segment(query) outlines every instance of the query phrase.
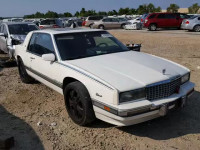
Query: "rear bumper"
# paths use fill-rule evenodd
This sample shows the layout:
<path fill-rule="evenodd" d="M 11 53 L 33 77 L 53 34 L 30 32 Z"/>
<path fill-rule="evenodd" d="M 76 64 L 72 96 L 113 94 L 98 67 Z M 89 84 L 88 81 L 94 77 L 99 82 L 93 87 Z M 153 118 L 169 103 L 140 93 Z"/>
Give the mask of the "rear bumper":
<path fill-rule="evenodd" d="M 169 111 L 174 109 L 183 107 L 188 99 L 193 93 L 194 89 L 194 84 L 190 82 L 183 84 L 182 86 L 179 94 L 175 94 L 167 98 L 158 100 L 151 102 L 147 102 L 147 100 L 136 102 L 132 104 L 126 104 L 123 106 L 118 105 L 118 109 L 117 107 L 118 112 L 117 114 L 111 113 L 99 107 L 94 105 L 93 107 L 97 118 L 106 122 L 119 126 L 126 126 L 135 124 L 150 120 L 157 118 L 161 116 L 165 116 Z M 125 113 L 130 114 L 130 115 L 126 117 L 123 117 L 118 114 L 127 114 Z M 140 106 L 139 102 L 140 103 L 142 104 Z"/>
<path fill-rule="evenodd" d="M 186 24 L 182 24 L 181 27 L 181 29 L 188 30 L 193 30 L 193 26 L 192 28 L 191 26 Z"/>

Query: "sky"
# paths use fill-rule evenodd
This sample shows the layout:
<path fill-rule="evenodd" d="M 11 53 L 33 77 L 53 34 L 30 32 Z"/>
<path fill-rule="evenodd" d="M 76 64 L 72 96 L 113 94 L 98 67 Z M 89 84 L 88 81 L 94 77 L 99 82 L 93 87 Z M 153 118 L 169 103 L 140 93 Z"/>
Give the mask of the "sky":
<path fill-rule="evenodd" d="M 25 15 L 32 14 L 38 11 L 44 13 L 45 13 L 49 10 L 54 11 L 58 13 L 69 12 L 73 14 L 78 10 L 79 12 L 82 7 L 86 8 L 86 10 L 91 9 L 93 9 L 97 11 L 106 11 L 113 10 L 113 9 L 117 10 L 122 7 L 123 8 L 127 7 L 132 8 L 137 8 L 139 5 L 144 4 L 153 3 L 156 7 L 160 6 L 162 9 L 166 9 L 171 3 L 175 3 L 179 5 L 182 8 L 186 8 L 190 6 L 195 3 L 199 3 L 200 5 L 200 0 L 1 0 L 0 3 L 0 16 L 3 17 L 22 17 Z"/>

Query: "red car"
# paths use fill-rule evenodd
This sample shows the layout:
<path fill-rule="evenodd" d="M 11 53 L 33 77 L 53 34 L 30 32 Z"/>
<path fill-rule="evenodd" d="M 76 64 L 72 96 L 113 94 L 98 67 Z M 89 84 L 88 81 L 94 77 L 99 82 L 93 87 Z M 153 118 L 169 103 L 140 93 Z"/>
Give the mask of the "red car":
<path fill-rule="evenodd" d="M 181 13 L 151 13 L 151 15 L 150 13 L 146 19 L 145 19 L 144 23 L 144 27 L 148 28 L 150 31 L 154 31 L 158 29 L 156 28 L 177 28 L 179 29 L 183 20 L 189 18 L 189 16 L 185 14 Z"/>

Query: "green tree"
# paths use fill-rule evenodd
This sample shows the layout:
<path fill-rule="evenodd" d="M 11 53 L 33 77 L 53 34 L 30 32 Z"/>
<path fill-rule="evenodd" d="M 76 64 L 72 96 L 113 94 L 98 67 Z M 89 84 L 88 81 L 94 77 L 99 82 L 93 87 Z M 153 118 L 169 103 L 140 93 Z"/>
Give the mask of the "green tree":
<path fill-rule="evenodd" d="M 155 12 L 161 12 L 162 11 L 161 7 L 157 7 L 156 9 L 155 7 Z"/>
<path fill-rule="evenodd" d="M 103 11 L 99 11 L 98 14 L 99 15 L 103 16 L 107 16 L 107 12 Z"/>
<path fill-rule="evenodd" d="M 181 8 L 176 4 L 169 4 L 171 5 L 167 8 L 167 12 L 176 13 L 177 13 L 179 8 Z"/>
<path fill-rule="evenodd" d="M 129 8 L 128 7 L 126 8 L 120 8 L 118 14 L 121 15 L 127 15 L 131 13 L 129 12 L 131 12 Z"/>
<path fill-rule="evenodd" d="M 48 11 L 45 15 L 46 18 L 58 18 L 58 14 L 57 13 L 52 11 Z"/>
<path fill-rule="evenodd" d="M 68 12 L 65 12 L 64 15 L 66 17 L 72 17 L 72 14 Z"/>
<path fill-rule="evenodd" d="M 148 9 L 146 4 L 142 5 L 139 5 L 139 6 L 137 10 L 138 14 L 141 15 L 147 13 L 148 13 Z"/>
<path fill-rule="evenodd" d="M 77 10 L 75 14 L 74 15 L 74 16 L 79 17 L 80 15 L 80 14 Z"/>
<path fill-rule="evenodd" d="M 85 8 L 82 8 L 79 14 L 80 16 L 85 17 L 86 17 L 86 12 Z"/>
<path fill-rule="evenodd" d="M 113 11 L 109 11 L 108 14 L 107 12 L 108 16 L 118 15 L 117 11 L 115 10 L 111 10 Z"/>
<path fill-rule="evenodd" d="M 197 14 L 200 8 L 200 5 L 199 7 L 198 3 L 196 3 L 194 4 L 188 8 L 189 12 L 189 13 L 193 14 Z"/>
<path fill-rule="evenodd" d="M 148 13 L 152 13 L 155 12 L 155 6 L 151 3 L 147 5 L 147 9 Z"/>
<path fill-rule="evenodd" d="M 39 12 L 36 12 L 34 16 L 34 18 L 44 18 L 44 14 Z"/>

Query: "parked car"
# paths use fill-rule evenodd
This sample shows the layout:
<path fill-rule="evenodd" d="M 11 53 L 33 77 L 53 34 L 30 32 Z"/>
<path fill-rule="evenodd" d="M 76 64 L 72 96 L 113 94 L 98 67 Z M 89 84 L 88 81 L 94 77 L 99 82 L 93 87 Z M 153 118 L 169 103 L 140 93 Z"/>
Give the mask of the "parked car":
<path fill-rule="evenodd" d="M 141 30 L 143 26 L 140 20 L 140 17 L 130 20 L 129 19 L 126 25 L 125 24 L 125 29 L 128 30 Z"/>
<path fill-rule="evenodd" d="M 88 16 L 84 22 L 83 20 L 82 26 L 84 26 L 92 28 L 93 23 L 96 21 L 98 21 L 104 18 L 104 16 L 89 16 L 89 18 Z"/>
<path fill-rule="evenodd" d="M 46 19 L 42 20 L 39 24 L 39 28 L 41 29 L 54 28 L 59 28 L 63 27 L 62 21 L 58 19 Z"/>
<path fill-rule="evenodd" d="M 190 80 L 190 70 L 180 65 L 162 58 L 140 52 L 131 51 L 127 47 L 106 31 L 100 30 L 94 30 L 80 29 L 76 30 L 56 29 L 44 30 L 34 31 L 28 34 L 24 43 L 21 45 L 16 46 L 16 57 L 18 65 L 20 78 L 25 83 L 29 83 L 33 82 L 33 78 L 39 81 L 58 92 L 64 95 L 65 104 L 69 115 L 74 122 L 80 125 L 87 125 L 97 118 L 104 121 L 115 125 L 122 126 L 130 125 L 142 122 L 166 115 L 168 111 L 178 108 L 183 107 L 188 99 L 192 94 L 194 90 L 194 85 Z"/>
<path fill-rule="evenodd" d="M 75 23 L 77 27 L 81 27 L 82 26 L 82 22 L 83 22 L 81 19 L 77 18 L 68 18 L 70 19 L 66 19 L 65 23 L 65 27 L 71 27 L 73 22 L 74 23 Z"/>
<path fill-rule="evenodd" d="M 108 29 L 123 28 L 124 30 L 126 23 L 127 25 L 127 21 L 119 21 L 119 19 L 117 18 L 113 18 L 115 17 L 110 18 L 106 17 L 108 18 L 105 18 L 99 21 L 95 22 L 94 23 L 92 26 L 92 28 L 101 29 Z"/>
<path fill-rule="evenodd" d="M 10 18 L 8 19 L 3 19 L 3 22 L 23 22 L 23 18 Z"/>
<path fill-rule="evenodd" d="M 187 30 L 198 32 L 200 32 L 200 15 L 194 15 L 194 16 L 188 19 L 183 20 L 182 25 L 181 23 L 181 28 Z"/>
<path fill-rule="evenodd" d="M 140 17 L 133 19 L 127 21 L 130 22 L 132 24 L 141 23 L 141 17 Z"/>
<path fill-rule="evenodd" d="M 181 26 L 182 21 L 185 19 L 189 18 L 189 16 L 185 14 L 181 13 L 153 13 L 149 14 L 147 18 L 146 18 L 144 23 L 144 27 L 148 28 L 150 31 L 154 31 L 158 29 L 156 28 L 178 28 L 178 30 Z"/>
<path fill-rule="evenodd" d="M 10 22 L 11 23 L 7 22 L 9 23 L 2 23 L 0 27 L 0 50 L 4 52 L 4 53 L 8 53 L 10 58 L 13 58 L 14 56 L 14 51 L 15 45 L 22 44 L 26 36 L 30 31 L 37 30 L 39 29 L 35 24 L 31 23 L 24 23 L 14 22 L 16 23 Z"/>
<path fill-rule="evenodd" d="M 148 14 L 143 14 L 140 19 L 140 21 L 144 27 L 144 22 L 146 18 L 149 14 L 147 13 Z"/>

